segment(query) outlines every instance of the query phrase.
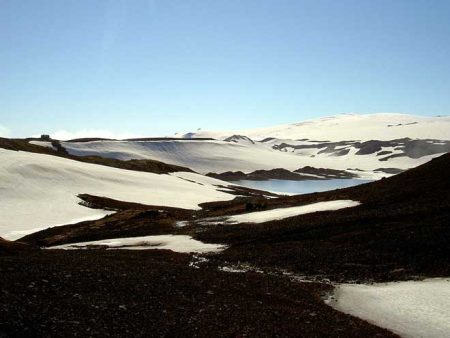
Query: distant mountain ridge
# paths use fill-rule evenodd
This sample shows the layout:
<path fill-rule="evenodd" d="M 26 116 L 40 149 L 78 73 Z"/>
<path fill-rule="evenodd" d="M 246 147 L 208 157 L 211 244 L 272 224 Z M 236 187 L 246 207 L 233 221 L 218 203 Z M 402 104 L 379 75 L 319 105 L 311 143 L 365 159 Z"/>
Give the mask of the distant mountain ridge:
<path fill-rule="evenodd" d="M 269 179 L 273 176 L 273 169 L 282 169 L 291 173 L 286 173 L 286 179 L 299 176 L 292 172 L 300 168 L 311 167 L 326 174 L 328 170 L 338 171 L 342 177 L 355 177 L 365 179 L 377 179 L 395 174 L 424 163 L 439 155 L 450 152 L 450 117 L 423 117 L 401 114 L 372 114 L 368 115 L 344 114 L 292 124 L 256 129 L 227 132 L 214 132 L 199 130 L 177 138 L 145 138 L 130 140 L 99 140 L 82 142 L 66 141 L 60 144 L 72 156 L 94 156 L 125 161 L 130 160 L 154 160 L 177 166 L 186 167 L 203 174 L 227 174 L 222 177 L 236 177 L 236 173 L 241 172 L 240 177 L 256 172 Z M 317 178 L 323 179 L 330 175 L 324 174 Z M 277 178 L 284 170 L 277 170 Z"/>
<path fill-rule="evenodd" d="M 360 141 L 375 140 L 390 140 L 402 138 L 409 138 L 450 140 L 450 116 L 444 116 L 428 117 L 394 113 L 379 113 L 375 114 L 344 114 L 308 120 L 301 122 L 263 128 L 228 131 L 209 131 L 201 130 L 184 134 L 185 138 L 202 137 L 209 137 L 222 140 L 233 135 L 239 135 L 246 136 L 256 141 L 260 141 L 266 138 L 272 138 L 296 140 L 331 141 L 341 141 L 356 140 Z"/>

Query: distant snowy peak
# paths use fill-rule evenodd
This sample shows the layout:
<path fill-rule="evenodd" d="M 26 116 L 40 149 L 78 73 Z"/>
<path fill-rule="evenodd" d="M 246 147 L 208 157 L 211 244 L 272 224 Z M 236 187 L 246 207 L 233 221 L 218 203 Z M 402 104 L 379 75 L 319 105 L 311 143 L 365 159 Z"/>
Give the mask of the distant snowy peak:
<path fill-rule="evenodd" d="M 196 137 L 209 137 L 223 140 L 233 135 L 245 135 L 253 140 L 260 141 L 269 138 L 295 140 L 330 141 L 343 141 L 356 140 L 360 141 L 377 140 L 391 140 L 404 138 L 450 140 L 450 116 L 423 117 L 405 114 L 380 113 L 378 114 L 343 114 L 309 120 L 297 123 L 264 128 L 235 131 L 199 131 L 186 134 L 189 138 Z"/>

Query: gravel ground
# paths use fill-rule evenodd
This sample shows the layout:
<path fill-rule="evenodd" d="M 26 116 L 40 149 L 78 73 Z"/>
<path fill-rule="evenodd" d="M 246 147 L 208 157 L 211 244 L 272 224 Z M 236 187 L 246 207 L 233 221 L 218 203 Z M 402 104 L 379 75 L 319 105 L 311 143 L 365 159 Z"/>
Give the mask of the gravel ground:
<path fill-rule="evenodd" d="M 79 251 L 40 251 L 0 256 L 0 337 L 102 337 L 107 336 L 122 337 L 126 336 L 135 337 L 284 337 L 288 336 L 319 337 L 327 336 L 340 337 L 357 337 L 394 336 L 388 332 L 360 320 L 336 311 L 325 305 L 319 295 L 331 290 L 330 285 L 293 282 L 286 278 L 255 273 L 230 273 L 209 269 L 189 267 L 192 256 L 157 250 L 140 252 L 132 251 L 107 251 L 101 250 Z"/>

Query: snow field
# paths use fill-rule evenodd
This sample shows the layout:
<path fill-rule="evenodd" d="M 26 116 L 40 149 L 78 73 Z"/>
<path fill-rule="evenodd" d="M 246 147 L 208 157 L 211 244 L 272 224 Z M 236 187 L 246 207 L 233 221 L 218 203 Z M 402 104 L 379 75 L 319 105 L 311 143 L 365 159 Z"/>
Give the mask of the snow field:
<path fill-rule="evenodd" d="M 95 155 L 123 160 L 134 159 L 151 159 L 187 167 L 203 174 L 211 172 L 220 173 L 226 171 L 242 171 L 247 173 L 255 170 L 281 168 L 295 170 L 305 166 L 343 170 L 355 168 L 366 171 L 358 173 L 362 179 L 380 179 L 380 173 L 373 173 L 374 169 L 385 167 L 389 168 L 408 169 L 422 164 L 441 154 L 435 154 L 414 159 L 406 156 L 390 158 L 386 161 L 379 160 L 387 155 L 376 156 L 376 153 L 364 155 L 356 155 L 358 149 L 350 144 L 338 146 L 334 149 L 348 149 L 349 153 L 339 156 L 331 152 L 322 152 L 325 148 L 317 148 L 318 144 L 328 141 L 335 142 L 345 141 L 350 142 L 376 140 L 386 141 L 406 138 L 423 139 L 450 140 L 450 117 L 424 117 L 402 114 L 383 114 L 344 114 L 305 121 L 298 123 L 265 128 L 234 131 L 201 131 L 194 133 L 188 133 L 188 137 L 184 140 L 140 141 L 119 141 L 63 142 L 62 144 L 72 155 Z M 402 150 L 383 147 L 384 151 L 394 151 L 389 155 L 398 154 Z M 189 137 L 213 138 L 218 140 L 190 140 Z M 291 145 L 280 150 L 271 147 L 284 144 Z M 313 146 L 313 148 L 295 149 L 295 146 Z M 234 142 L 224 142 L 231 136 Z M 255 141 L 267 141 L 251 143 L 247 137 Z M 438 145 L 440 141 L 432 141 Z"/>
<path fill-rule="evenodd" d="M 155 205 L 176 207 L 188 209 L 199 209 L 198 204 L 210 201 L 231 200 L 235 196 L 220 191 L 201 176 L 194 174 L 186 175 L 193 181 L 197 179 L 201 184 L 185 180 L 172 175 L 164 175 L 126 170 L 85 163 L 48 155 L 13 151 L 0 149 L 0 237 L 13 240 L 36 230 L 53 226 L 73 223 L 82 220 L 100 218 L 110 213 L 102 210 L 92 209 L 79 205 L 78 194 L 85 193 L 124 201 Z"/>
<path fill-rule="evenodd" d="M 345 170 L 349 168 L 357 168 L 366 171 L 357 173 L 364 179 L 377 179 L 381 178 L 380 174 L 371 171 L 381 167 L 392 167 L 402 169 L 408 169 L 422 164 L 441 154 L 436 154 L 414 159 L 407 157 L 396 157 L 384 162 L 380 161 L 376 154 L 360 155 L 349 154 L 344 156 L 331 156 L 327 153 L 313 156 L 287 152 L 272 149 L 269 145 L 263 147 L 254 145 L 244 145 L 220 141 L 170 141 L 98 141 L 78 143 L 63 142 L 62 144 L 70 154 L 80 156 L 95 155 L 110 158 L 116 158 L 121 160 L 138 159 L 150 159 L 190 168 L 199 173 L 204 174 L 211 172 L 221 173 L 227 171 L 242 171 L 246 173 L 261 169 L 267 169 L 284 168 L 292 171 L 307 166 L 332 169 Z"/>
<path fill-rule="evenodd" d="M 450 116 L 428 117 L 424 117 L 405 114 L 391 113 L 378 113 L 376 114 L 342 114 L 310 120 L 298 123 L 282 125 L 264 128 L 252 129 L 233 131 L 202 131 L 194 133 L 191 137 L 209 137 L 219 139 L 223 139 L 233 134 L 240 135 L 244 135 L 254 140 L 260 140 L 271 137 L 281 139 L 297 140 L 306 139 L 319 141 L 370 140 L 392 140 L 406 137 L 423 139 L 430 138 L 445 140 L 450 140 Z"/>

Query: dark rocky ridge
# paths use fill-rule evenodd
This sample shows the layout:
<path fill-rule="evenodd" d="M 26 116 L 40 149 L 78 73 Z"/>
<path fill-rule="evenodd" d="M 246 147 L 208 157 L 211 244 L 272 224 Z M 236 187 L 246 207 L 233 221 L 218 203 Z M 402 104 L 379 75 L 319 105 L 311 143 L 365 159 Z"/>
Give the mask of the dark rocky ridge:
<path fill-rule="evenodd" d="M 378 168 L 373 171 L 375 172 L 381 172 L 394 175 L 398 174 L 404 171 L 404 170 L 396 168 Z"/>
<path fill-rule="evenodd" d="M 280 168 L 265 170 L 257 170 L 250 173 L 245 173 L 241 171 L 237 171 L 233 172 L 231 171 L 220 173 L 208 173 L 207 176 L 226 181 L 252 180 L 261 181 L 273 179 L 301 181 L 304 180 L 315 180 L 338 179 L 348 179 L 357 177 L 357 175 L 344 170 L 340 170 L 320 168 L 315 168 L 310 166 L 306 166 L 292 172 L 286 169 Z"/>
<path fill-rule="evenodd" d="M 316 168 L 309 166 L 305 166 L 305 167 L 295 170 L 294 172 L 302 174 L 309 174 L 314 175 L 321 176 L 327 179 L 349 179 L 357 177 L 358 176 L 354 174 L 344 170 L 340 170 L 321 168 Z"/>
<path fill-rule="evenodd" d="M 293 180 L 302 180 L 319 179 L 321 178 L 316 178 L 309 175 L 303 175 L 289 171 L 289 170 L 281 168 L 276 169 L 264 170 L 257 170 L 250 173 L 245 173 L 241 171 L 232 172 L 230 171 L 222 173 L 209 173 L 205 176 L 207 176 L 226 181 L 252 180 L 268 180 L 272 179 Z"/>

